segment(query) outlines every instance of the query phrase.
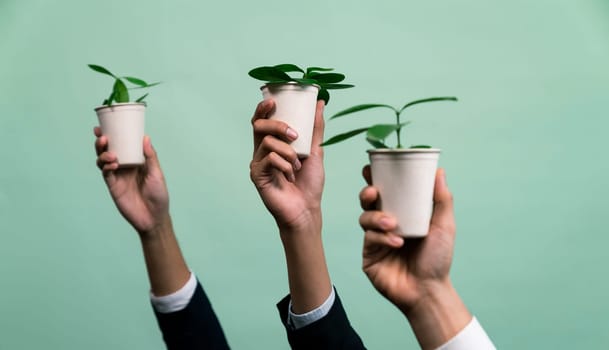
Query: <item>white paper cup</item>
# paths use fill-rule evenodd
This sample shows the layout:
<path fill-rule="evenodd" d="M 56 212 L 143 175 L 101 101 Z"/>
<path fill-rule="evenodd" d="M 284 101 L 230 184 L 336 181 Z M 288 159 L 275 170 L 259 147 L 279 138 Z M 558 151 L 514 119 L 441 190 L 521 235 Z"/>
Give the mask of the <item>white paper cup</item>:
<path fill-rule="evenodd" d="M 319 85 L 304 85 L 290 82 L 291 83 L 273 84 L 267 84 L 261 88 L 264 99 L 273 99 L 275 102 L 275 110 L 269 118 L 283 121 L 298 133 L 298 138 L 291 143 L 299 158 L 307 158 L 310 154 L 317 99 L 319 89 Z"/>
<path fill-rule="evenodd" d="M 373 185 L 378 189 L 380 197 L 380 205 L 379 209 L 396 217 L 398 224 L 398 234 L 406 238 L 422 237 L 426 236 L 429 230 L 431 216 L 433 209 L 433 197 L 436 173 L 440 150 L 436 149 L 378 149 L 368 151 L 371 164 L 371 172 Z"/>
<path fill-rule="evenodd" d="M 143 152 L 143 146 L 145 119 L 145 104 L 141 103 L 120 103 L 109 106 L 102 106 L 95 108 L 103 135 L 107 137 L 108 141 L 108 150 L 116 155 L 120 167 L 137 166 L 143 164 L 145 160 Z"/>

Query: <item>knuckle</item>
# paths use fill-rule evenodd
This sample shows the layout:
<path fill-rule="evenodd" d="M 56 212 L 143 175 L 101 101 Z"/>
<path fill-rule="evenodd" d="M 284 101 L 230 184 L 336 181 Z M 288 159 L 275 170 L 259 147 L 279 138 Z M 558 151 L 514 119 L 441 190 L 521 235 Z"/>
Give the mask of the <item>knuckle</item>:
<path fill-rule="evenodd" d="M 263 126 L 263 122 L 265 122 L 261 119 L 257 119 L 259 118 L 253 117 L 251 123 L 252 121 L 252 123 L 254 130 L 258 132 Z"/>
<path fill-rule="evenodd" d="M 274 137 L 270 135 L 266 135 L 262 140 L 262 142 L 261 142 L 264 147 L 269 148 L 274 144 Z"/>

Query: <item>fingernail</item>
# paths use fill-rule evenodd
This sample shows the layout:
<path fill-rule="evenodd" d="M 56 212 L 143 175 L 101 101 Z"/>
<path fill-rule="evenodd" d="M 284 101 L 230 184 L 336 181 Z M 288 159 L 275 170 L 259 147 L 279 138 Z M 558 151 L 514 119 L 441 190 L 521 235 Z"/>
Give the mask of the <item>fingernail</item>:
<path fill-rule="evenodd" d="M 380 219 L 380 223 L 381 227 L 385 229 L 389 229 L 393 228 L 394 224 L 393 219 L 385 216 Z"/>
<path fill-rule="evenodd" d="M 389 238 L 391 242 L 397 245 L 401 245 L 403 242 L 403 238 L 399 236 L 393 235 L 392 234 Z"/>
<path fill-rule="evenodd" d="M 302 165 L 300 161 L 298 160 L 300 159 L 296 159 L 293 165 L 294 165 L 295 170 L 297 171 L 301 169 Z"/>
<path fill-rule="evenodd" d="M 286 131 L 287 136 L 291 139 L 294 140 L 299 137 L 295 130 L 292 129 L 288 127 Z"/>

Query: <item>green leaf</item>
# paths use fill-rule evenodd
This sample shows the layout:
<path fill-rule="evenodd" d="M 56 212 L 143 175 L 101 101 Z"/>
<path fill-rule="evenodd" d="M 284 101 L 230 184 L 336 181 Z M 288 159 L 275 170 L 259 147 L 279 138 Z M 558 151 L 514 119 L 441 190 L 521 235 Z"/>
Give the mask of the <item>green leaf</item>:
<path fill-rule="evenodd" d="M 292 80 L 301 84 L 308 85 L 316 84 L 317 82 L 317 81 L 313 79 L 296 78 L 292 79 Z"/>
<path fill-rule="evenodd" d="M 108 75 L 112 77 L 116 78 L 110 71 L 103 67 L 98 65 L 90 64 L 89 63 L 88 67 L 93 70 L 100 73 Z"/>
<path fill-rule="evenodd" d="M 309 75 L 308 74 L 308 78 L 314 79 L 321 83 L 328 84 L 333 83 L 337 83 L 344 80 L 345 79 L 345 75 L 338 73 L 318 73 L 314 72 Z"/>
<path fill-rule="evenodd" d="M 320 83 L 324 88 L 329 89 L 342 89 L 351 88 L 355 86 L 351 84 L 332 84 Z"/>
<path fill-rule="evenodd" d="M 129 88 L 129 90 L 133 90 L 147 88 L 153 87 L 158 85 L 162 83 L 160 82 L 156 82 L 154 83 L 148 84 L 145 86 L 140 86 Z"/>
<path fill-rule="evenodd" d="M 330 117 L 330 120 L 333 119 L 349 114 L 369 109 L 378 108 L 388 108 L 394 111 L 395 111 L 394 107 L 384 104 L 362 104 L 354 106 L 353 106 L 337 113 Z"/>
<path fill-rule="evenodd" d="M 293 64 L 282 64 L 274 66 L 274 67 L 285 73 L 292 72 L 298 72 L 305 73 L 301 68 Z"/>
<path fill-rule="evenodd" d="M 268 82 L 272 82 L 291 81 L 293 80 L 289 75 L 275 67 L 263 66 L 265 67 L 260 67 L 253 69 L 248 73 L 252 78 Z"/>
<path fill-rule="evenodd" d="M 135 102 L 142 102 L 148 95 L 148 93 L 146 93 L 146 94 L 138 98 Z"/>
<path fill-rule="evenodd" d="M 112 92 L 108 98 L 109 99 L 104 100 L 103 105 L 105 105 L 110 106 L 114 100 L 115 96 L 115 94 L 113 90 Z"/>
<path fill-rule="evenodd" d="M 378 148 L 390 148 L 384 142 L 377 140 L 375 140 L 367 138 L 366 139 L 373 147 Z"/>
<path fill-rule="evenodd" d="M 326 106 L 329 102 L 330 96 L 328 90 L 321 88 L 318 93 L 317 100 L 323 100 Z"/>
<path fill-rule="evenodd" d="M 334 70 L 333 68 L 312 67 L 308 67 L 306 70 L 306 76 L 307 76 L 312 72 L 316 72 L 314 71 L 321 72 L 328 72 Z"/>
<path fill-rule="evenodd" d="M 124 76 L 126 77 L 122 77 L 133 84 L 137 85 L 141 87 L 148 87 L 149 85 L 144 81 L 140 79 L 132 77 L 130 77 Z"/>
<path fill-rule="evenodd" d="M 117 103 L 124 103 L 129 102 L 129 97 L 128 90 L 125 84 L 120 79 L 116 79 L 115 83 L 113 87 L 113 91 L 114 97 Z"/>
<path fill-rule="evenodd" d="M 343 133 L 334 136 L 322 143 L 321 146 L 325 146 L 337 143 L 362 133 L 368 130 L 368 127 L 364 128 L 362 128 Z"/>
<path fill-rule="evenodd" d="M 409 148 L 414 149 L 428 149 L 432 148 L 431 146 L 427 145 L 414 145 Z"/>
<path fill-rule="evenodd" d="M 387 136 L 396 131 L 403 126 L 409 123 L 409 122 L 398 124 L 378 124 L 373 126 L 368 129 L 367 135 L 367 139 L 381 141 L 386 140 Z"/>
<path fill-rule="evenodd" d="M 400 113 L 404 110 L 409 107 L 417 104 L 430 102 L 443 101 L 457 101 L 457 97 L 431 97 L 433 98 L 428 98 L 412 101 L 408 103 L 401 108 L 399 112 Z"/>

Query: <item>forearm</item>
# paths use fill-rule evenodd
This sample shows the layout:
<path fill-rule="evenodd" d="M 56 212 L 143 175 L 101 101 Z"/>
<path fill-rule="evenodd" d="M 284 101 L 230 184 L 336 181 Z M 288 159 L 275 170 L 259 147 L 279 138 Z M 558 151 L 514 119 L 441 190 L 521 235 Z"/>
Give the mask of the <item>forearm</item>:
<path fill-rule="evenodd" d="M 456 335 L 467 326 L 472 319 L 471 315 L 450 282 L 451 281 L 448 281 L 430 286 L 429 292 L 415 305 L 407 309 L 401 308 L 407 318 L 416 337 L 420 345 L 423 350 L 431 349 L 435 349 L 445 343 Z"/>
<path fill-rule="evenodd" d="M 190 277 L 190 273 L 183 257 L 173 230 L 171 219 L 168 214 L 166 218 L 156 229 L 149 232 L 140 232 L 140 237 L 146 265 L 152 293 L 156 296 L 161 296 L 170 294 L 178 290 L 184 286 Z"/>
<path fill-rule="evenodd" d="M 324 254 L 321 236 L 321 214 L 314 217 L 311 221 L 304 225 L 300 225 L 299 228 L 280 229 L 280 233 L 285 252 L 291 300 L 292 304 L 292 311 L 297 314 L 302 314 L 310 311 L 318 307 L 325 302 L 332 291 L 332 287 Z"/>

